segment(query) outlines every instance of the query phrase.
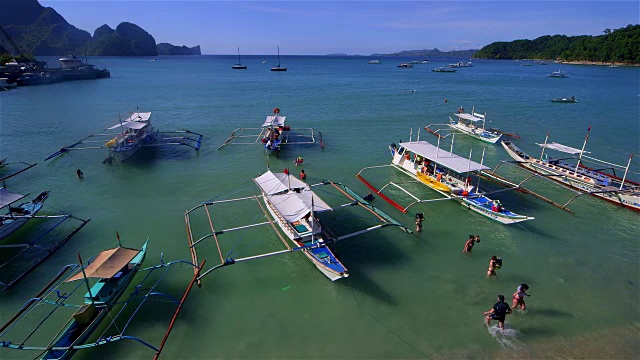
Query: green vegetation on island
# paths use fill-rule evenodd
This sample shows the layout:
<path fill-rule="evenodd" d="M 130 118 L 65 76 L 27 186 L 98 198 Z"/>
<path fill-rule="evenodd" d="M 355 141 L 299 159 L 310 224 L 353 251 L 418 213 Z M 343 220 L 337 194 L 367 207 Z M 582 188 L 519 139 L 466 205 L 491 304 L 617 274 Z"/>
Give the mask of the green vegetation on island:
<path fill-rule="evenodd" d="M 594 36 L 583 35 L 570 37 L 562 35 L 544 36 L 531 40 L 518 40 L 510 42 L 493 42 L 475 53 L 474 58 L 501 59 L 548 59 L 566 61 L 578 61 L 612 63 L 640 64 L 640 25 L 628 25 L 627 27 L 614 30 L 608 29 L 604 30 L 604 35 Z"/>

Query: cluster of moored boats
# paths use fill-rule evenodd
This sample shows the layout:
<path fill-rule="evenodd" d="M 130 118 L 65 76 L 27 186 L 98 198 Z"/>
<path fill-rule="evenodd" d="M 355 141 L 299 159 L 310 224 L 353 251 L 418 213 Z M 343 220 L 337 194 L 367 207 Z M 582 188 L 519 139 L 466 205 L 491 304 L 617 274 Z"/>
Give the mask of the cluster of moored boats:
<path fill-rule="evenodd" d="M 0 67 L 0 90 L 4 89 L 6 90 L 16 86 L 41 85 L 67 81 L 97 79 L 110 77 L 110 72 L 106 69 L 101 69 L 76 56 L 67 56 L 59 59 L 60 63 L 60 68 L 47 68 L 43 62 L 27 63 L 20 63 L 15 60 L 13 60 Z"/>
<path fill-rule="evenodd" d="M 391 226 L 411 234 L 410 229 L 369 203 L 373 197 L 380 197 L 405 214 L 411 206 L 442 200 L 453 200 L 474 212 L 498 223 L 507 225 L 535 219 L 507 209 L 493 194 L 482 189 L 479 182 L 484 179 L 548 200 L 526 188 L 496 174 L 496 170 L 484 165 L 484 151 L 479 162 L 455 154 L 453 148 L 455 135 L 465 135 L 494 145 L 499 141 L 515 163 L 538 176 L 551 179 L 581 192 L 564 205 L 555 204 L 564 209 L 581 194 L 589 194 L 627 208 L 640 211 L 640 184 L 627 180 L 631 159 L 626 166 L 618 166 L 586 155 L 587 135 L 581 150 L 545 140 L 539 159 L 529 155 L 503 136 L 518 136 L 485 127 L 486 115 L 474 111 L 467 113 L 461 108 L 447 124 L 430 124 L 425 129 L 438 137 L 435 145 L 420 138 L 420 129 L 414 141 L 412 130 L 408 141 L 390 145 L 390 164 L 364 167 L 356 176 L 372 191 L 367 197 L 361 197 L 343 184 L 326 180 L 314 183 L 301 173 L 299 179 L 287 170 L 280 172 L 267 171 L 251 179 L 254 195 L 230 199 L 226 198 L 207 200 L 184 213 L 190 259 L 161 263 L 142 268 L 149 240 L 138 249 L 119 246 L 102 252 L 84 263 L 80 255 L 77 264 L 67 266 L 41 291 L 29 300 L 9 322 L 0 328 L 0 347 L 38 351 L 42 359 L 66 359 L 81 349 L 98 346 L 124 339 L 135 340 L 160 354 L 182 305 L 194 284 L 200 285 L 203 278 L 214 270 L 241 262 L 295 252 L 302 252 L 322 274 L 332 281 L 348 277 L 350 273 L 329 246 L 335 242 Z M 73 150 L 104 148 L 108 150 L 107 162 L 127 161 L 142 147 L 157 145 L 185 145 L 196 150 L 200 147 L 203 136 L 187 130 L 163 135 L 151 127 L 151 113 L 136 111 L 102 133 L 93 134 L 50 155 L 48 160 Z M 150 276 L 146 276 L 126 300 L 120 300 L 138 272 L 160 272 L 162 278 L 175 263 L 192 267 L 194 272 L 159 347 L 128 334 L 128 325 L 148 298 L 165 295 L 156 290 L 159 280 L 147 285 L 142 285 Z M 278 107 L 257 127 L 236 128 L 218 150 L 233 145 L 259 145 L 267 155 L 279 156 L 285 148 L 296 144 L 324 146 L 321 133 L 312 128 L 291 128 Z M 14 233 L 18 227 L 36 216 L 50 192 L 45 191 L 30 201 L 11 208 L 21 197 L 0 188 L 0 205 L 8 207 L 8 212 L 0 217 L 0 240 Z M 64 307 L 76 307 L 75 312 L 46 345 L 28 346 L 26 340 L 13 338 L 15 329 L 25 325 L 32 334 L 46 329 L 57 317 L 38 318 L 38 307 L 52 306 L 52 312 Z M 390 182 L 379 188 L 364 178 L 363 173 L 384 167 L 390 167 L 433 190 L 440 198 L 427 199 L 403 187 L 404 182 Z M 350 229 L 348 233 L 338 235 L 325 214 L 343 209 L 354 208 L 363 211 L 374 223 L 361 229 Z M 244 236 L 248 231 L 274 232 L 281 241 L 283 249 L 239 256 L 256 244 L 254 239 L 241 250 Z M 392 186 L 402 190 L 411 203 L 403 206 L 384 190 Z M 203 251 L 216 249 L 221 262 L 205 267 Z M 600 168 L 588 167 L 586 163 L 599 163 L 625 170 L 621 178 Z M 543 156 L 547 149 L 574 155 L 572 160 Z M 103 333 L 90 341 L 93 333 L 107 317 L 112 319 Z M 239 209 L 240 216 L 234 216 L 228 209 L 233 203 L 251 203 Z M 316 188 L 333 192 L 332 202 L 322 198 Z M 117 303 L 132 307 L 131 311 L 112 311 Z M 441 140 L 451 136 L 450 149 L 441 148 Z M 221 237 L 235 237 L 236 242 L 227 250 L 228 241 L 221 241 Z M 70 295 L 77 291 L 86 292 L 76 304 L 77 298 Z M 115 319 L 122 316 L 126 326 L 118 327 Z M 253 220 L 237 223 L 229 218 Z M 252 218 L 247 209 L 257 212 Z M 7 165 L 5 157 L 0 166 Z M 304 160 L 299 156 L 296 165 Z M 364 221 L 362 215 L 357 223 Z"/>

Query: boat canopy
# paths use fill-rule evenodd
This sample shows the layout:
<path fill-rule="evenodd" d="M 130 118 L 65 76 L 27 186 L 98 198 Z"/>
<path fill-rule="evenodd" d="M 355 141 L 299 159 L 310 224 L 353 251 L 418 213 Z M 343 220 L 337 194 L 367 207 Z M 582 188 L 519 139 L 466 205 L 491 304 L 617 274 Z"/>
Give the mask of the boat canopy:
<path fill-rule="evenodd" d="M 475 122 L 484 121 L 484 117 L 483 115 L 474 113 L 472 116 L 472 114 L 464 113 L 455 113 L 455 115 L 462 119 Z"/>
<path fill-rule="evenodd" d="M 445 150 L 436 147 L 425 141 L 400 143 L 401 146 L 412 152 L 458 173 L 462 173 L 472 171 L 488 170 L 490 168 L 468 159 L 462 157 Z"/>
<path fill-rule="evenodd" d="M 151 112 L 142 112 L 144 113 L 138 112 L 133 112 L 135 113 L 131 113 L 130 117 L 126 120 L 124 121 L 149 121 L 151 114 Z"/>
<path fill-rule="evenodd" d="M 546 148 L 566 153 L 574 155 L 579 154 L 583 151 L 582 150 L 574 148 L 561 144 L 554 142 L 550 143 L 542 144 L 536 144 L 543 148 Z M 588 153 L 590 152 L 584 151 L 584 153 Z"/>
<path fill-rule="evenodd" d="M 282 173 L 273 173 L 269 171 L 254 180 L 256 183 L 269 198 L 270 201 L 287 222 L 294 222 L 308 215 L 311 211 L 313 203 L 313 212 L 319 212 L 330 211 L 331 207 L 327 204 L 312 191 L 308 185 L 292 176 Z M 294 189 L 294 191 L 287 191 L 290 189 Z"/>
<path fill-rule="evenodd" d="M 4 188 L 0 188 L 0 208 L 4 207 L 8 205 L 25 197 L 27 195 L 24 195 L 12 192 Z"/>
<path fill-rule="evenodd" d="M 97 255 L 97 256 L 93 262 L 84 268 L 84 273 L 87 278 L 110 278 L 117 274 L 121 269 L 131 262 L 134 257 L 140 253 L 140 250 L 129 249 L 122 247 L 106 250 Z M 66 281 L 67 282 L 84 279 L 83 271 L 81 271 Z"/>
<path fill-rule="evenodd" d="M 256 183 L 262 190 L 265 194 L 270 195 L 285 192 L 291 189 L 309 189 L 309 185 L 293 176 L 288 175 L 284 173 L 274 173 L 269 170 L 269 171 L 254 179 Z"/>
<path fill-rule="evenodd" d="M 127 121 L 120 124 L 115 125 L 107 129 L 110 129 L 108 130 L 115 129 L 121 127 L 123 127 L 133 129 L 139 129 L 143 128 L 149 124 L 147 123 L 131 121 Z"/>
<path fill-rule="evenodd" d="M 286 116 L 276 116 L 270 115 L 272 116 L 267 116 L 262 126 L 263 127 L 276 126 L 274 127 L 284 126 Z"/>

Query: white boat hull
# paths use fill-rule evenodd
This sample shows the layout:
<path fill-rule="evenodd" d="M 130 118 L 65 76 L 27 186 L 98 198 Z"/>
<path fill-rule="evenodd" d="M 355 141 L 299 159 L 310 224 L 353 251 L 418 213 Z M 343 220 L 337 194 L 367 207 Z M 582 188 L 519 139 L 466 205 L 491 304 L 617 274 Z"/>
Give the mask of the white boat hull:
<path fill-rule="evenodd" d="M 287 222 L 268 199 L 267 195 L 263 194 L 263 200 L 270 214 L 290 240 L 295 247 L 304 246 L 304 242 L 311 241 L 313 236 L 313 241 L 323 242 L 320 226 L 314 226 L 313 231 L 308 231 L 308 233 L 300 234 L 294 230 L 292 225 Z M 312 254 L 310 249 L 306 249 L 301 252 L 313 263 L 315 267 L 329 279 L 335 281 L 349 276 L 349 272 L 338 273 L 326 266 L 321 262 Z"/>
<path fill-rule="evenodd" d="M 490 207 L 488 208 L 477 204 L 467 198 L 467 197 L 450 192 L 444 191 L 432 186 L 420 180 L 416 174 L 417 167 L 413 161 L 407 159 L 402 155 L 395 153 L 392 161 L 392 165 L 411 177 L 446 197 L 454 200 L 473 211 L 492 220 L 505 224 L 511 224 L 528 220 L 533 220 L 535 217 L 513 214 L 517 216 L 508 216 L 509 212 L 500 212 L 492 211 Z M 463 184 L 447 184 L 453 189 L 459 187 Z M 468 190 L 472 190 L 471 186 Z"/>
<path fill-rule="evenodd" d="M 481 128 L 471 128 L 463 124 L 457 123 L 450 123 L 449 126 L 454 129 L 458 130 L 470 136 L 479 140 L 494 144 L 502 137 L 502 134 L 491 132 Z"/>

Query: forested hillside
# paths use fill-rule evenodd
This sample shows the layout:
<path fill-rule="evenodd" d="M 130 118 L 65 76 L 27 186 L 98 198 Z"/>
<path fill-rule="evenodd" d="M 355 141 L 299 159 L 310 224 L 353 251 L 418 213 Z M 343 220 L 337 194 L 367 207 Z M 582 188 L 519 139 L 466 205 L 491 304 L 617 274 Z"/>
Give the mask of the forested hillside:
<path fill-rule="evenodd" d="M 562 35 L 544 36 L 531 40 L 518 40 L 510 42 L 495 42 L 484 47 L 473 55 L 477 58 L 502 59 L 557 59 L 565 61 L 582 61 L 632 63 L 640 64 L 640 25 L 628 25 L 627 27 L 614 30 L 606 29 L 603 36 L 575 36 L 569 37 Z"/>

